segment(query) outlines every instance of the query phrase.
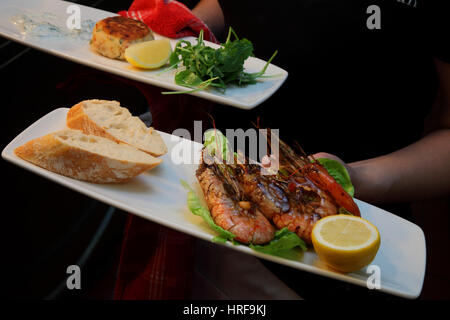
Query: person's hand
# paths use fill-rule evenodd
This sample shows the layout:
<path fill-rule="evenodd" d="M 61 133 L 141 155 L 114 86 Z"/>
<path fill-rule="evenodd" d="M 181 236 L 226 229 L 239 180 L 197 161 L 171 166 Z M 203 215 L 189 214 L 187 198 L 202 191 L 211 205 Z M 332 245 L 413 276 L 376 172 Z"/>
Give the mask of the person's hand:
<path fill-rule="evenodd" d="M 316 159 L 322 158 L 326 158 L 334 160 L 340 163 L 345 167 L 349 174 L 353 185 L 354 185 L 356 192 L 357 186 L 355 186 L 355 183 L 357 183 L 356 174 L 355 169 L 353 168 L 338 157 L 332 154 L 323 152 L 320 152 L 315 154 L 312 156 Z"/>
<path fill-rule="evenodd" d="M 352 170 L 350 166 L 346 164 L 343 160 L 336 156 L 332 154 L 323 152 L 320 152 L 315 154 L 312 156 L 316 159 L 322 158 L 326 158 L 334 160 L 340 163 L 346 168 L 349 173 L 350 177 L 352 177 L 351 174 L 351 170 Z"/>
<path fill-rule="evenodd" d="M 316 159 L 322 158 L 326 158 L 331 159 L 337 161 L 343 165 L 347 167 L 346 163 L 343 160 L 336 156 L 332 154 L 324 152 L 320 152 L 315 154 L 312 156 Z"/>
<path fill-rule="evenodd" d="M 398 203 L 415 201 L 450 195 L 450 143 L 450 64 L 439 60 L 435 60 L 436 73 L 439 83 L 438 90 L 433 107 L 427 121 L 427 134 L 419 140 L 401 149 L 385 155 L 346 164 L 340 159 L 332 154 L 322 153 L 314 154 L 316 158 L 324 157 L 334 159 L 344 164 L 348 171 L 355 189 L 355 197 L 373 204 L 384 203 Z"/>

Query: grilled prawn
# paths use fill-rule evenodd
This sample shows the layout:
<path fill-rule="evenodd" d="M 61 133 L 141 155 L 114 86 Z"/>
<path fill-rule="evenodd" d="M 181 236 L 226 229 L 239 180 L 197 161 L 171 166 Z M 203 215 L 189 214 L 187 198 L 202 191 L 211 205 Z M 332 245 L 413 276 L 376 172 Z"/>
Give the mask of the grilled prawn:
<path fill-rule="evenodd" d="M 239 165 L 234 168 L 234 174 L 241 185 L 244 193 L 260 210 L 265 216 L 273 222 L 278 229 L 286 227 L 291 231 L 296 233 L 307 242 L 311 241 L 311 232 L 314 225 L 320 218 L 330 215 L 337 214 L 338 209 L 328 194 L 317 187 L 310 181 L 305 178 L 298 176 L 294 178 L 283 179 L 278 177 L 259 174 L 259 165 Z"/>
<path fill-rule="evenodd" d="M 230 166 L 232 169 L 237 180 L 240 183 L 242 190 L 249 199 L 256 204 L 260 210 L 268 219 L 272 219 L 275 214 L 289 211 L 291 207 L 288 196 L 285 191 L 286 187 L 286 183 L 275 179 L 271 176 L 267 175 L 261 175 L 260 171 L 261 167 L 257 164 L 240 164 L 235 166 Z"/>
<path fill-rule="evenodd" d="M 277 228 L 282 228 L 286 227 L 291 231 L 296 232 L 301 238 L 310 243 L 312 230 L 316 222 L 320 219 L 327 216 L 338 214 L 340 206 L 344 208 L 351 213 L 360 217 L 360 212 L 352 197 L 329 175 L 325 168 L 315 161 L 311 162 L 306 156 L 299 156 L 288 146 L 280 140 L 280 177 L 286 184 L 285 192 L 290 200 L 291 206 L 291 210 L 287 212 L 282 212 L 273 216 L 273 221 Z"/>
<path fill-rule="evenodd" d="M 338 208 L 334 202 L 328 194 L 320 189 L 305 177 L 296 176 L 287 179 L 287 186 L 285 190 L 287 196 L 290 200 L 290 210 L 286 212 L 281 212 L 273 216 L 272 220 L 278 229 L 286 227 L 291 231 L 297 233 L 298 236 L 310 243 L 312 229 L 317 221 L 326 216 L 338 214 Z"/>
<path fill-rule="evenodd" d="M 245 243 L 263 244 L 273 239 L 275 229 L 287 228 L 309 243 L 311 242 L 311 232 L 316 222 L 323 217 L 337 214 L 341 206 L 356 216 L 360 216 L 359 210 L 353 199 L 328 173 L 318 162 L 310 160 L 305 154 L 299 155 L 279 139 L 280 153 L 280 169 L 277 175 L 261 175 L 261 165 L 249 163 L 219 164 L 213 161 L 201 162 L 196 174 L 201 186 L 212 216 L 216 224 L 236 235 L 236 240 Z"/>
<path fill-rule="evenodd" d="M 232 166 L 234 174 L 241 185 L 246 197 L 253 201 L 264 215 L 273 222 L 278 229 L 287 228 L 306 241 L 311 243 L 311 232 L 313 227 L 318 220 L 324 217 L 337 214 L 341 206 L 355 215 L 360 215 L 358 207 L 347 193 L 328 173 L 320 164 L 310 162 L 306 156 L 299 156 L 286 144 L 280 141 L 280 174 L 273 176 L 260 174 L 261 167 L 256 164 L 243 164 Z"/>
<path fill-rule="evenodd" d="M 304 180 L 312 182 L 314 186 L 324 194 L 328 194 L 338 207 L 342 207 L 352 214 L 360 217 L 360 212 L 358 207 L 352 198 L 334 178 L 330 176 L 326 169 L 314 159 L 310 160 L 305 154 L 301 156 L 296 154 L 291 148 L 279 139 L 280 153 L 280 165 L 281 171 L 285 173 L 288 177 L 287 179 L 293 182 L 289 187 L 290 191 L 295 191 L 297 183 L 302 184 Z"/>
<path fill-rule="evenodd" d="M 275 228 L 253 203 L 247 200 L 233 174 L 227 165 L 214 163 L 208 164 L 202 161 L 197 171 L 196 175 L 204 194 L 209 209 L 216 224 L 235 235 L 237 241 L 244 243 L 261 244 L 268 242 L 273 239 L 275 232 Z"/>

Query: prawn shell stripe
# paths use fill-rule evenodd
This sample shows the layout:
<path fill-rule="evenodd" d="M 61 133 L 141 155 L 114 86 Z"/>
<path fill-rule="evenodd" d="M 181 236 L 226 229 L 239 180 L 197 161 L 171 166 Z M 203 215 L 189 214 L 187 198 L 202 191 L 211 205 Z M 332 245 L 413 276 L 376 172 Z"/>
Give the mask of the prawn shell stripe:
<path fill-rule="evenodd" d="M 206 199 L 207 204 L 214 222 L 219 226 L 235 235 L 237 241 L 244 243 L 262 244 L 271 241 L 275 235 L 275 228 L 265 216 L 257 209 L 254 206 L 248 210 L 241 208 L 238 201 L 230 194 L 229 187 L 225 187 L 224 182 L 218 174 L 213 165 L 210 167 L 202 163 L 196 173 L 197 177 Z"/>
<path fill-rule="evenodd" d="M 207 165 L 202 161 L 196 174 L 201 186 L 214 222 L 222 228 L 235 234 L 238 242 L 260 244 L 271 241 L 274 236 L 274 228 L 271 222 L 279 229 L 286 228 L 310 244 L 312 230 L 317 221 L 324 217 L 338 214 L 341 206 L 354 215 L 360 216 L 359 209 L 353 199 L 327 171 L 324 167 L 317 163 L 311 163 L 306 155 L 302 156 L 297 155 L 290 147 L 280 140 L 280 171 L 285 170 L 288 174 L 269 176 L 260 175 L 259 166 L 251 165 L 248 160 L 243 164 L 233 165 L 227 164 L 219 166 L 215 163 Z"/>

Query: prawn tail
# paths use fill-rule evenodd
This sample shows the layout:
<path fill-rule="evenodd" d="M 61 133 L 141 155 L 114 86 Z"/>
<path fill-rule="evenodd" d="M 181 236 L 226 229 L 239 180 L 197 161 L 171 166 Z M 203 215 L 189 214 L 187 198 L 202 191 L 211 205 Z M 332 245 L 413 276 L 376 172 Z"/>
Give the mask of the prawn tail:
<path fill-rule="evenodd" d="M 361 216 L 360 211 L 357 205 L 352 198 L 343 188 L 327 171 L 323 166 L 316 162 L 312 163 L 309 163 L 302 168 L 302 170 L 306 177 L 311 181 L 319 188 L 328 192 L 338 206 L 342 207 L 346 210 L 352 214 L 356 216 Z"/>

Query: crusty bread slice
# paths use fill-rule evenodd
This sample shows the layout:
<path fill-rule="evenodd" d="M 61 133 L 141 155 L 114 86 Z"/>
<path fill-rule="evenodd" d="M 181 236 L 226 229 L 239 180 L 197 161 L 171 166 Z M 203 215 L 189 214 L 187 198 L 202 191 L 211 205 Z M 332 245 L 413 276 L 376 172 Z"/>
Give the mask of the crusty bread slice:
<path fill-rule="evenodd" d="M 131 146 L 114 142 L 106 138 L 92 135 L 87 135 L 77 130 L 66 129 L 57 132 L 51 133 L 39 138 L 32 140 L 21 146 L 15 149 L 15 154 L 23 159 L 53 172 L 77 179 L 97 183 L 115 183 L 124 182 L 160 164 L 162 160 L 154 157 Z"/>
<path fill-rule="evenodd" d="M 69 128 L 81 130 L 85 133 L 105 137 L 118 142 L 126 143 L 154 156 L 161 156 L 167 152 L 167 148 L 161 137 L 153 128 L 149 128 L 137 117 L 132 116 L 128 109 L 121 107 L 118 101 L 95 100 L 85 100 L 72 107 L 67 114 L 67 125 Z"/>

